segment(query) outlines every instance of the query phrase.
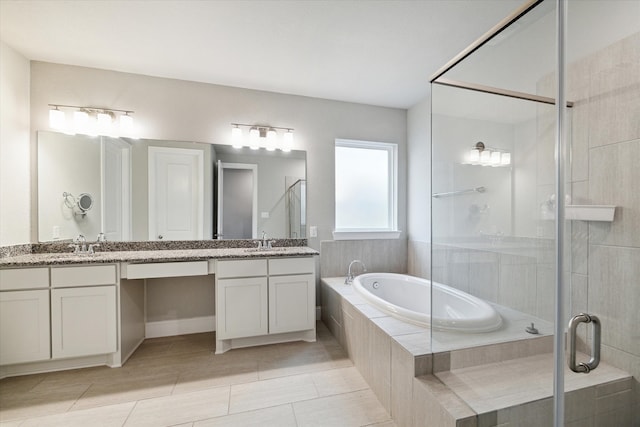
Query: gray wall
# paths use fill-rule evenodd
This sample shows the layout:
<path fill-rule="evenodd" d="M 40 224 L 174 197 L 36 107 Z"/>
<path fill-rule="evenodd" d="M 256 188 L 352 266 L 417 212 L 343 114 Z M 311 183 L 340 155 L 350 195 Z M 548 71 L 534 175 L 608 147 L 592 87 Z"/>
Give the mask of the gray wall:
<path fill-rule="evenodd" d="M 48 129 L 48 103 L 99 106 L 134 110 L 135 124 L 141 128 L 141 138 L 230 144 L 231 122 L 269 124 L 275 126 L 289 126 L 295 129 L 294 149 L 307 150 L 308 208 L 308 224 L 318 226 L 318 238 L 310 239 L 309 246 L 319 249 L 319 241 L 332 238 L 334 224 L 334 138 L 355 139 L 397 143 L 399 150 L 399 228 L 406 232 L 406 110 L 372 106 L 258 91 L 79 67 L 40 62 L 31 62 L 31 127 L 33 144 L 36 130 Z M 31 238 L 36 241 L 34 225 Z"/>

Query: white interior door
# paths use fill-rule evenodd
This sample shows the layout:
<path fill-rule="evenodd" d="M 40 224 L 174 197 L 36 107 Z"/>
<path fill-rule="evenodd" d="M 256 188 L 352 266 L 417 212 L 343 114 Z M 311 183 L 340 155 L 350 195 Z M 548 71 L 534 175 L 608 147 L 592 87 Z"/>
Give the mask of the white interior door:
<path fill-rule="evenodd" d="M 204 150 L 161 147 L 149 147 L 149 240 L 196 240 L 204 238 L 204 172 Z"/>
<path fill-rule="evenodd" d="M 217 186 L 218 186 L 217 207 L 217 239 L 244 239 L 257 237 L 258 187 L 257 164 L 226 163 L 218 161 Z"/>
<path fill-rule="evenodd" d="M 101 145 L 102 173 L 102 216 L 101 229 L 108 241 L 123 241 L 131 239 L 131 168 L 130 164 L 131 154 L 131 145 L 120 139 L 110 138 L 102 138 Z"/>

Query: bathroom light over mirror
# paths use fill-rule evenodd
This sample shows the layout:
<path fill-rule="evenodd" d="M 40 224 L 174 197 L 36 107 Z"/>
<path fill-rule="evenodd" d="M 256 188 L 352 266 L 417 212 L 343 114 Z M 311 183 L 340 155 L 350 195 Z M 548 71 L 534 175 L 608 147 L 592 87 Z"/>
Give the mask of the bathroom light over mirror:
<path fill-rule="evenodd" d="M 254 150 L 258 150 L 263 148 L 269 151 L 280 150 L 284 152 L 289 152 L 293 147 L 293 129 L 289 128 L 264 125 L 255 125 L 236 123 L 231 123 L 231 143 L 234 148 L 240 148 L 247 146 Z M 242 130 L 243 127 L 248 128 L 248 140 L 245 136 Z M 278 130 L 282 131 L 280 136 Z"/>
<path fill-rule="evenodd" d="M 49 125 L 51 129 L 69 134 L 82 134 L 92 136 L 101 135 L 135 137 L 135 131 L 133 123 L 133 117 L 131 116 L 134 112 L 130 110 L 125 110 L 91 107 L 76 106 L 59 104 L 49 104 L 50 108 L 49 113 Z M 71 120 L 67 120 L 66 109 L 72 113 Z"/>

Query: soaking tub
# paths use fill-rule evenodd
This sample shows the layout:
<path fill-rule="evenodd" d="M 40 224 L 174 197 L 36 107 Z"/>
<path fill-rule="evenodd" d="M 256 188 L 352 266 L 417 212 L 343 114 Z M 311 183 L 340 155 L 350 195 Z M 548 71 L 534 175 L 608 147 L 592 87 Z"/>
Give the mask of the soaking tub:
<path fill-rule="evenodd" d="M 490 332 L 499 329 L 502 324 L 502 318 L 493 307 L 483 300 L 446 285 L 428 280 L 407 275 L 391 273 L 367 273 L 356 277 L 353 281 L 353 288 L 367 301 L 383 312 L 404 321 L 427 327 L 431 325 L 438 330 L 474 333 Z M 431 313 L 431 305 L 432 293 L 434 302 L 433 313 Z"/>

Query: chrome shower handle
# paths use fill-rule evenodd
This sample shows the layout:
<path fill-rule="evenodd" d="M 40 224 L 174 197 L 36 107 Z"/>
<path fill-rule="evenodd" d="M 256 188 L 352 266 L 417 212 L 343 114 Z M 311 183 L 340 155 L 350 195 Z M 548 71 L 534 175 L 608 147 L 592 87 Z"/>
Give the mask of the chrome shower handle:
<path fill-rule="evenodd" d="M 569 322 L 568 331 L 570 341 L 568 363 L 570 369 L 574 372 L 588 373 L 592 370 L 596 369 L 600 361 L 601 324 L 598 316 L 581 313 L 572 318 Z M 581 323 L 593 323 L 592 338 L 592 344 L 591 359 L 587 362 L 581 362 L 576 365 L 576 334 L 577 326 Z"/>

